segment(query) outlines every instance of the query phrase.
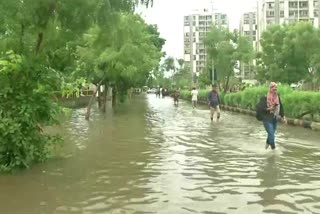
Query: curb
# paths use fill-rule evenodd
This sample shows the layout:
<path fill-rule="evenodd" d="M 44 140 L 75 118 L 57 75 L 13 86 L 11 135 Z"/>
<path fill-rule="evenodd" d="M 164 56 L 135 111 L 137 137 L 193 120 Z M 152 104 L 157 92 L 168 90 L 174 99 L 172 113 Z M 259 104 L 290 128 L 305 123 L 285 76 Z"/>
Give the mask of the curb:
<path fill-rule="evenodd" d="M 291 118 L 287 118 L 288 124 L 294 126 L 306 128 L 311 129 L 315 131 L 320 131 L 320 123 L 306 120 L 296 119 Z M 220 105 L 221 109 L 228 111 L 230 111 L 248 115 L 253 116 L 257 115 L 256 114 L 256 112 L 248 109 L 244 109 L 237 107 L 228 106 L 224 105 Z M 199 100 L 198 103 L 204 104 L 208 104 L 204 101 Z M 182 99 L 184 99 L 183 97 Z"/>

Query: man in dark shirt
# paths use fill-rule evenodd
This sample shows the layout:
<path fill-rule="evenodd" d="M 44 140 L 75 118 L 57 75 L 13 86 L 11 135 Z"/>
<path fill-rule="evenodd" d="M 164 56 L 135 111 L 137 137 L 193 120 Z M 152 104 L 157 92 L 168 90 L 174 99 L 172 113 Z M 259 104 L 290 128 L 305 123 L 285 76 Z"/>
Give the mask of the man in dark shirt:
<path fill-rule="evenodd" d="M 217 91 L 217 87 L 216 85 L 212 85 L 212 90 L 209 92 L 208 97 L 208 104 L 210 108 L 211 117 L 211 121 L 213 121 L 213 117 L 216 112 L 217 115 L 217 121 L 219 121 L 220 117 L 220 109 L 219 104 L 220 106 L 220 100 L 219 95 Z"/>

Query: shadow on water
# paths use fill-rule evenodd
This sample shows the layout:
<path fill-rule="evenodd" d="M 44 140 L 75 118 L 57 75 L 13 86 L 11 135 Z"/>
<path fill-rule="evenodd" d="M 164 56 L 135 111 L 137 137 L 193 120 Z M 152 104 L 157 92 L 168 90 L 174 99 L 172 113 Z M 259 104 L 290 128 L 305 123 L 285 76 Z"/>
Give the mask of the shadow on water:
<path fill-rule="evenodd" d="M 121 213 L 159 213 L 163 214 L 218 213 L 320 213 L 320 191 L 319 158 L 320 152 L 319 133 L 293 127 L 281 126 L 277 134 L 277 151 L 264 150 L 265 132 L 261 124 L 251 117 L 222 111 L 221 122 L 210 121 L 208 108 L 202 105 L 193 110 L 190 103 L 182 101 L 175 107 L 172 98 L 159 99 L 152 95 L 136 96 L 131 102 L 120 106 L 115 113 L 109 107 L 106 114 L 100 114 L 95 108 L 90 122 L 84 120 L 85 109 L 76 110 L 70 119 L 64 123 L 62 127 L 55 127 L 55 131 L 61 133 L 66 141 L 65 150 L 65 158 L 38 165 L 29 170 L 12 175 L 0 177 L 0 201 L 1 213 Z"/>

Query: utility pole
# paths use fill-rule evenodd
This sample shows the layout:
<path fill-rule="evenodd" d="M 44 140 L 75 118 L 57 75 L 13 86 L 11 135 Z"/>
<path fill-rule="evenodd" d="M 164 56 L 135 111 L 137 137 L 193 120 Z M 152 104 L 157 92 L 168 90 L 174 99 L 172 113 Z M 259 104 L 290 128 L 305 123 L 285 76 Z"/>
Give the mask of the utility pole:
<path fill-rule="evenodd" d="M 215 78 L 214 65 L 214 61 L 212 58 L 212 71 L 211 69 L 212 75 L 212 86 L 215 82 Z"/>
<path fill-rule="evenodd" d="M 212 65 L 212 67 L 211 74 L 212 78 L 211 82 L 213 86 L 215 82 L 215 78 L 214 65 L 214 60 L 212 57 L 212 63 L 211 61 Z M 216 9 L 214 7 L 214 0 L 211 0 L 212 17 L 213 20 L 215 21 L 217 21 L 213 19 L 215 19 L 215 15 L 214 12 Z M 216 23 L 214 22 L 213 22 L 214 25 Z"/>

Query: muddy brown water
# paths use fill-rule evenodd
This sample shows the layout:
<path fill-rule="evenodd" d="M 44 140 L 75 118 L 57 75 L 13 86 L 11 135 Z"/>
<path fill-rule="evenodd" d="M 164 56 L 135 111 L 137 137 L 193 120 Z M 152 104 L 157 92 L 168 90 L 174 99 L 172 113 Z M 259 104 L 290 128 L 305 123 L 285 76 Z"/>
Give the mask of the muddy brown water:
<path fill-rule="evenodd" d="M 90 123 L 84 120 L 85 109 L 80 109 L 73 112 L 72 117 L 55 130 L 63 135 L 65 139 L 64 158 L 37 165 L 28 170 L 9 175 L 0 175 L 0 213 L 9 214 L 49 214 L 54 213 L 131 214 L 159 213 L 163 214 L 222 213 L 300 213 L 320 213 L 320 133 L 296 127 L 280 126 L 277 135 L 277 151 L 264 150 L 265 133 L 261 124 L 253 117 L 223 111 L 220 123 L 210 122 L 208 110 L 204 105 L 193 111 L 190 103 L 182 101 L 178 107 L 174 107 L 172 98 L 159 99 L 152 95 L 136 96 L 129 104 L 122 105 L 116 112 L 109 110 L 104 116 L 94 109 Z"/>

